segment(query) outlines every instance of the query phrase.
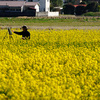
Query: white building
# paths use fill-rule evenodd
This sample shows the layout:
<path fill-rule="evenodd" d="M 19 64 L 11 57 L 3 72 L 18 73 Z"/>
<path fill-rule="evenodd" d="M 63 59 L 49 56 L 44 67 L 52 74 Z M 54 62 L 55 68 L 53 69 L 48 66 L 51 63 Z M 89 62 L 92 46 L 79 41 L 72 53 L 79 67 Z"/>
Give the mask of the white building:
<path fill-rule="evenodd" d="M 49 12 L 50 10 L 50 0 L 0 0 L 1 1 L 21 1 L 34 2 L 39 2 L 40 5 L 39 10 L 41 12 Z M 36 7 L 38 9 L 37 7 L 39 6 L 37 4 Z M 28 3 L 31 4 L 33 3 Z M 38 11 L 37 10 L 37 12 L 38 12 Z"/>
<path fill-rule="evenodd" d="M 39 3 L 37 2 L 33 2 L 19 1 L 2 1 L 0 0 L 0 7 L 1 9 L 4 5 L 4 7 L 10 7 L 8 8 L 15 12 L 16 10 L 16 12 L 19 11 L 23 12 L 24 11 L 29 8 L 32 9 L 36 9 L 36 12 L 39 12 Z"/>
<path fill-rule="evenodd" d="M 28 4 L 31 5 L 36 2 L 39 2 L 39 6 L 37 3 L 35 6 L 37 14 L 37 16 L 59 16 L 59 12 L 50 12 L 50 0 L 0 0 L 1 1 L 22 1 L 26 2 L 24 1 L 28 2 L 26 6 L 28 6 Z"/>
<path fill-rule="evenodd" d="M 40 9 L 38 13 L 37 11 L 37 16 L 49 16 L 47 17 L 59 16 L 59 12 L 50 12 L 50 0 L 31 0 L 34 2 L 39 2 L 40 6 Z M 28 0 L 28 1 L 29 1 L 30 0 Z"/>
<path fill-rule="evenodd" d="M 39 6 L 40 6 L 38 2 L 25 2 L 24 7 L 31 7 L 29 6 L 34 7 L 35 10 L 36 8 L 36 12 L 39 12 Z"/>
<path fill-rule="evenodd" d="M 40 6 L 40 12 L 49 12 L 50 10 L 50 0 L 33 0 L 33 2 L 39 2 Z"/>

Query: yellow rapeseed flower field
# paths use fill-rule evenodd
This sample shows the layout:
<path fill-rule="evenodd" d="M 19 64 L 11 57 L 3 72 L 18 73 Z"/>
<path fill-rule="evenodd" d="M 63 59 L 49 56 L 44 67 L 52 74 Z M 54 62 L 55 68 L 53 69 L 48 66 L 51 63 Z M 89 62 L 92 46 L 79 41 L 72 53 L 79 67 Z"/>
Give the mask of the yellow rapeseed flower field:
<path fill-rule="evenodd" d="M 76 29 L 70 30 L 51 30 L 47 29 L 43 30 L 34 30 L 30 29 L 31 36 L 31 40 L 20 40 L 21 36 L 13 33 L 13 39 L 15 40 L 11 40 L 10 41 L 9 36 L 5 38 L 2 42 L 4 36 L 7 31 L 7 29 L 0 29 L 0 100 L 100 100 L 100 30 L 74 30 Z"/>

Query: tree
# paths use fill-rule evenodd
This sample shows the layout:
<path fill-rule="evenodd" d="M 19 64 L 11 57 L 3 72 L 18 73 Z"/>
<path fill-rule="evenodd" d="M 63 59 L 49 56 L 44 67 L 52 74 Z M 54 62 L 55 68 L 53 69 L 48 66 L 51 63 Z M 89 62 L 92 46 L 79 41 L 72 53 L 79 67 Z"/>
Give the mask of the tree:
<path fill-rule="evenodd" d="M 89 3 L 89 0 L 83 0 L 83 2 Z"/>
<path fill-rule="evenodd" d="M 64 15 L 65 14 L 74 14 L 75 8 L 72 4 L 67 4 L 63 6 Z"/>
<path fill-rule="evenodd" d="M 84 6 L 77 6 L 75 10 L 76 15 L 83 15 L 81 14 L 86 13 L 86 10 Z"/>
<path fill-rule="evenodd" d="M 54 7 L 62 6 L 63 5 L 63 1 L 61 0 L 51 0 L 51 5 Z"/>
<path fill-rule="evenodd" d="M 53 11 L 54 7 L 61 7 L 63 5 L 63 1 L 61 0 L 50 0 L 51 2 L 50 6 L 50 10 Z"/>
<path fill-rule="evenodd" d="M 97 12 L 98 10 L 98 4 L 94 2 L 91 3 L 90 3 L 86 6 L 86 10 L 88 10 L 88 12 Z"/>
<path fill-rule="evenodd" d="M 75 2 L 75 0 L 65 0 L 65 3 L 70 3 L 74 4 Z"/>
<path fill-rule="evenodd" d="M 94 1 L 91 0 L 83 0 L 81 1 L 85 1 L 87 4 L 93 2 Z M 100 0 L 94 0 L 95 3 L 95 1 L 99 1 L 98 2 L 100 5 Z"/>

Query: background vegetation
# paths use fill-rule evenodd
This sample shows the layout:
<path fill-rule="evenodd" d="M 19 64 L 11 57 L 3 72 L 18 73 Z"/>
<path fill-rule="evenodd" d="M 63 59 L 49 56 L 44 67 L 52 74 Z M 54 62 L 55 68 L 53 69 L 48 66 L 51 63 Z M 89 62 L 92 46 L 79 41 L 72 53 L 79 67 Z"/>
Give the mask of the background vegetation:
<path fill-rule="evenodd" d="M 88 12 L 86 13 L 82 14 L 85 16 L 100 16 L 100 12 Z"/>
<path fill-rule="evenodd" d="M 68 3 L 63 6 L 63 10 L 64 14 L 69 14 L 78 15 L 82 15 L 83 13 L 90 12 L 99 12 L 100 11 L 100 7 L 98 3 L 94 2 L 89 3 L 87 4 L 84 2 L 80 3 L 77 7 L 74 7 L 74 4 Z M 83 5 L 84 3 L 85 5 L 86 6 Z"/>
<path fill-rule="evenodd" d="M 38 26 L 36 27 L 41 26 L 53 26 L 51 27 L 56 26 L 100 26 L 100 18 L 90 18 L 86 17 L 85 19 L 84 17 L 74 18 L 68 17 L 64 16 L 66 17 L 62 16 L 64 17 L 59 18 L 61 17 L 55 18 L 0 18 L 0 24 L 1 28 L 3 26 L 20 26 L 24 25 L 31 26 Z"/>

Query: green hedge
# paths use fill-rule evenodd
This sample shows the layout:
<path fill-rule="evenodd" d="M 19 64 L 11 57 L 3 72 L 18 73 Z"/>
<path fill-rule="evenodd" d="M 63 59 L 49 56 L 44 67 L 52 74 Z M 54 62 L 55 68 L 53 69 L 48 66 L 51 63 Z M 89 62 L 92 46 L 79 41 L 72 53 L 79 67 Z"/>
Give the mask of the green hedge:
<path fill-rule="evenodd" d="M 73 5 L 69 4 L 63 6 L 63 10 L 64 14 L 74 14 L 75 8 Z"/>
<path fill-rule="evenodd" d="M 85 9 L 85 7 L 83 6 L 77 6 L 75 10 L 76 15 L 81 15 L 86 12 Z"/>
<path fill-rule="evenodd" d="M 86 13 L 82 14 L 85 16 L 100 16 L 100 12 L 88 12 Z"/>

